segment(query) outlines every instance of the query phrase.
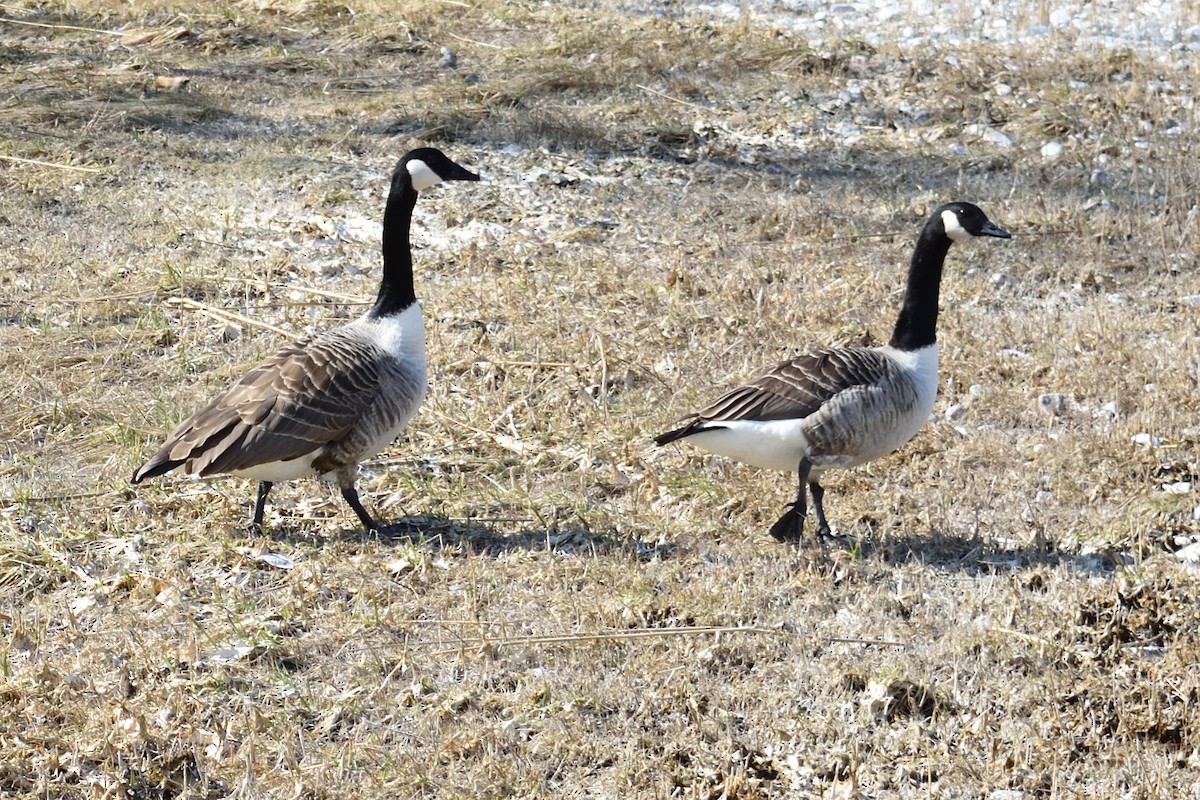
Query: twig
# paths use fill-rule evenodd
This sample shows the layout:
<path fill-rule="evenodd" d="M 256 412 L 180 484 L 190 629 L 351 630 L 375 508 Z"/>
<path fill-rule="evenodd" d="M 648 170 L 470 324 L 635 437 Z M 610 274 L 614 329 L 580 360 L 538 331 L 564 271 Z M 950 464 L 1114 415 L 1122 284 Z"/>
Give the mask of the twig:
<path fill-rule="evenodd" d="M 637 88 L 652 94 L 657 95 L 671 101 L 691 108 L 709 113 L 719 113 L 714 109 L 710 108 L 672 96 L 660 91 L 641 84 L 635 84 Z"/>
<path fill-rule="evenodd" d="M 609 414 L 609 403 L 605 402 L 607 396 L 609 391 L 608 383 L 609 377 L 607 356 L 604 341 L 603 335 L 599 335 L 597 339 L 600 355 L 601 372 L 598 391 L 596 399 L 597 403 L 602 403 L 603 415 L 607 421 Z"/>
<path fill-rule="evenodd" d="M 502 366 L 537 368 L 569 368 L 575 366 L 573 363 L 565 362 L 541 361 L 521 361 L 499 360 L 491 360 L 490 363 Z"/>
<path fill-rule="evenodd" d="M 113 490 L 102 490 L 100 491 L 86 492 L 60 495 L 19 498 L 6 498 L 0 499 L 0 506 L 17 505 L 24 503 L 41 503 L 60 502 L 70 500 L 93 498 L 113 494 Z"/>
<path fill-rule="evenodd" d="M 309 294 L 345 302 L 349 304 L 364 305 L 372 302 L 357 295 L 350 295 L 326 290 L 303 286 L 293 285 L 276 282 L 271 284 L 272 287 L 287 290 L 296 290 Z"/>
<path fill-rule="evenodd" d="M 883 640 L 877 640 L 857 638 L 831 637 L 829 641 L 832 643 L 839 643 L 858 644 L 875 646 L 907 647 L 906 643 Z"/>
<path fill-rule="evenodd" d="M 1028 642 L 1057 650 L 1064 653 L 1068 653 L 1072 652 L 1069 648 L 1056 642 L 1034 635 L 1012 629 L 996 627 L 989 629 L 993 632 L 1003 634 L 1024 640 Z"/>
<path fill-rule="evenodd" d="M 741 633 L 758 634 L 780 634 L 778 629 L 749 626 L 691 626 L 672 628 L 647 628 L 596 633 L 537 635 L 502 639 L 480 638 L 462 641 L 458 647 L 431 652 L 430 655 L 445 655 L 466 649 L 490 644 L 497 647 L 504 646 L 548 644 L 569 644 L 676 637 L 683 636 L 706 636 Z"/>
<path fill-rule="evenodd" d="M 11 156 L 0 155 L 0 160 L 24 164 L 48 167 L 57 169 L 89 173 L 99 173 L 104 171 L 98 168 L 59 164 L 37 160 L 27 159 Z"/>
<path fill-rule="evenodd" d="M 213 247 L 219 247 L 234 251 L 241 251 L 252 252 L 251 248 L 235 243 L 223 242 L 211 240 L 198 236 L 192 236 L 191 239 L 200 244 Z"/>
<path fill-rule="evenodd" d="M 543 361 L 534 361 L 491 359 L 461 359 L 447 365 L 447 368 L 456 368 L 476 363 L 484 363 L 506 367 L 518 367 L 538 369 L 557 368 L 570 368 L 576 365 L 569 362 Z"/>
<path fill-rule="evenodd" d="M 498 49 L 504 49 L 503 46 L 471 39 L 457 35 L 453 33 L 448 33 L 448 35 L 457 40 L 483 47 Z"/>
<path fill-rule="evenodd" d="M 65 135 L 18 125 L 13 125 L 14 130 L 30 135 L 35 135 L 47 137 L 65 141 L 73 138 Z"/>
<path fill-rule="evenodd" d="M 5 23 L 61 30 L 72 30 L 102 34 L 116 36 L 125 36 L 123 32 L 90 28 L 70 25 L 43 23 L 0 17 L 0 23 Z"/>
<path fill-rule="evenodd" d="M 176 297 L 171 297 L 166 300 L 167 304 L 180 306 L 197 311 L 216 319 L 235 322 L 271 331 L 280 335 L 291 338 L 295 336 L 294 333 L 267 323 L 249 318 L 233 312 L 215 308 L 188 298 Z"/>
<path fill-rule="evenodd" d="M 374 73 L 328 78 L 316 78 L 308 81 L 308 85 L 314 85 L 319 82 L 326 86 L 333 84 L 342 84 L 363 81 L 374 81 L 379 80 L 396 81 L 402 78 L 395 72 L 388 72 L 386 73 Z"/>
<path fill-rule="evenodd" d="M 160 292 L 152 290 L 148 291 L 142 290 L 102 296 L 87 296 L 63 298 L 57 302 L 76 304 L 74 303 L 89 303 L 94 302 L 98 303 L 126 301 L 126 300 L 141 299 L 155 296 Z"/>

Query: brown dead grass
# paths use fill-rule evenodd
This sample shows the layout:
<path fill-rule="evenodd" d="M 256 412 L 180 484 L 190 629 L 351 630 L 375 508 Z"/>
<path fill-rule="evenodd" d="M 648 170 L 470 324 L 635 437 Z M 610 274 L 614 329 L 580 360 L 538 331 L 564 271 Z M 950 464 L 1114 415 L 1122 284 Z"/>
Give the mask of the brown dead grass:
<path fill-rule="evenodd" d="M 683 18 L 630 18 L 608 8 L 441 2 L 389 5 L 193 3 L 144 14 L 117 3 L 6 4 L 0 25 L 0 154 L 27 160 L 0 162 L 0 424 L 7 436 L 0 458 L 0 790 L 12 797 L 630 797 L 883 797 L 1184 796 L 1200 781 L 1195 578 L 1169 554 L 1197 535 L 1194 494 L 1165 494 L 1163 484 L 1196 480 L 1196 263 L 1194 67 L 1134 54 L 1079 55 L 1065 42 L 1035 54 L 978 47 L 946 55 L 886 52 L 845 40 L 816 50 L 786 34 Z M 413 143 L 434 143 L 485 174 L 483 185 L 442 187 L 420 201 L 418 283 L 428 322 L 433 394 L 409 432 L 363 473 L 367 505 L 422 532 L 365 538 L 334 494 L 309 482 L 277 488 L 266 540 L 244 534 L 252 488 L 244 482 L 167 480 L 132 491 L 125 479 L 173 423 L 283 339 L 257 323 L 298 333 L 350 319 L 378 280 L 375 239 L 336 236 L 339 224 L 379 220 L 389 166 Z M 648 437 L 720 389 L 800 347 L 887 339 L 913 237 L 930 208 L 953 197 L 977 201 L 1017 238 L 954 248 L 942 293 L 943 386 L 935 421 L 897 455 L 829 480 L 829 513 L 844 542 L 788 550 L 764 535 L 793 490 L 790 480 L 682 449 L 653 450 Z M 985 143 L 975 125 L 994 125 L 1016 138 L 1008 150 Z M 191 77 L 184 91 L 150 91 L 151 76 Z M 1060 413 L 1039 411 L 1040 394 L 1062 393 Z M 456 71 L 436 65 L 442 45 L 458 52 Z M 1039 155 L 1050 137 L 1065 145 L 1056 162 Z"/>

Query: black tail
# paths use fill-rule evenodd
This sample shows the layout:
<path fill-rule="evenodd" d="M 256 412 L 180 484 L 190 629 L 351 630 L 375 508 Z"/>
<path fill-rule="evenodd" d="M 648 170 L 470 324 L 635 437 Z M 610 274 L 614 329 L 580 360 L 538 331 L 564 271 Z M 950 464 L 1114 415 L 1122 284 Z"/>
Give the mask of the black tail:
<path fill-rule="evenodd" d="M 161 451 L 137 470 L 131 478 L 131 482 L 136 484 L 147 478 L 157 477 L 171 471 L 184 464 L 185 460 L 171 460 L 165 452 Z"/>
<path fill-rule="evenodd" d="M 654 438 L 655 445 L 662 446 L 684 438 L 698 431 L 692 424 L 659 435 Z"/>

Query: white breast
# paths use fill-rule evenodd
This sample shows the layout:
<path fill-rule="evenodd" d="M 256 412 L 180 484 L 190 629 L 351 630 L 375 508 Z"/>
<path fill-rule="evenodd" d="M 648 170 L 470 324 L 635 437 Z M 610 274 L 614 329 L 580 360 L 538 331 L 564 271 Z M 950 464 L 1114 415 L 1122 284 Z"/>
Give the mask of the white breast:
<path fill-rule="evenodd" d="M 892 389 L 887 385 L 878 388 L 884 401 L 872 404 L 876 413 L 858 421 L 860 429 L 853 437 L 855 445 L 840 451 L 834 448 L 820 459 L 814 458 L 814 463 L 830 467 L 853 467 L 884 456 L 897 450 L 910 441 L 929 419 L 936 399 L 938 379 L 938 345 L 934 343 L 916 351 L 900 351 L 887 346 L 878 348 L 894 360 L 902 369 L 893 376 L 895 382 L 905 381 L 909 386 Z M 899 397 L 907 395 L 911 400 L 911 405 L 897 407 L 886 399 L 889 394 Z"/>
<path fill-rule="evenodd" d="M 878 348 L 889 355 L 911 375 L 915 383 L 919 398 L 912 414 L 918 430 L 928 418 L 932 411 L 936 399 L 938 383 L 938 343 L 934 343 L 915 351 L 900 351 L 887 346 Z M 915 434 L 915 428 L 908 438 Z"/>
<path fill-rule="evenodd" d="M 425 333 L 422 313 L 418 303 L 414 303 L 400 313 L 381 317 L 372 317 L 367 313 L 345 327 L 373 342 L 385 351 L 399 359 L 419 358 L 421 364 L 425 364 Z"/>

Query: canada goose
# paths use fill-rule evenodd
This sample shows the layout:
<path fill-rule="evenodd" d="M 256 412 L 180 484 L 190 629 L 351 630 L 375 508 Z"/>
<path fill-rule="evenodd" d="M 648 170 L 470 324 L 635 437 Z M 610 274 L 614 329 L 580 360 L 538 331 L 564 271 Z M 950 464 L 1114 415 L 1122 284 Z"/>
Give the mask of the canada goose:
<path fill-rule="evenodd" d="M 796 500 L 769 531 L 779 541 L 799 541 L 807 513 L 805 485 L 811 489 L 820 537 L 831 533 L 823 508 L 824 490 L 819 481 L 825 469 L 856 466 L 892 452 L 910 440 L 930 416 L 937 391 L 937 355 L 936 328 L 940 282 L 944 260 L 951 243 L 973 236 L 1011 237 L 973 204 L 958 201 L 937 208 L 923 227 L 912 256 L 903 303 L 889 345 L 880 347 L 823 349 L 785 361 L 685 418 L 685 425 L 655 438 L 659 446 L 684 438 L 701 448 L 763 469 L 798 470 L 799 490 Z"/>
<path fill-rule="evenodd" d="M 382 240 L 383 272 L 377 300 L 363 316 L 345 326 L 301 339 L 269 357 L 180 424 L 157 453 L 133 474 L 134 484 L 182 466 L 187 474 L 205 477 L 222 473 L 259 480 L 251 530 L 261 532 L 266 498 L 274 483 L 307 476 L 332 474 L 344 498 L 368 530 L 380 527 L 362 506 L 355 485 L 359 462 L 374 455 L 393 441 L 420 406 L 428 387 L 423 319 L 414 293 L 410 233 L 411 217 L 419 192 L 447 180 L 479 181 L 479 177 L 434 148 L 419 148 L 404 154 L 394 170 L 384 216 Z"/>

